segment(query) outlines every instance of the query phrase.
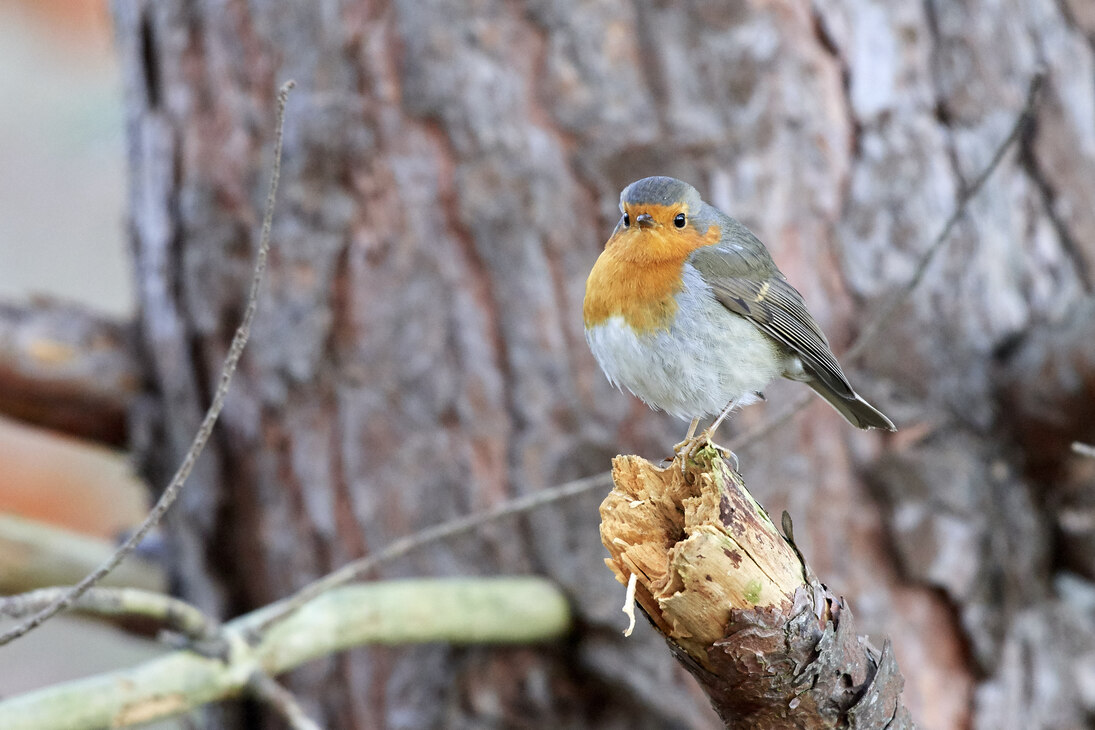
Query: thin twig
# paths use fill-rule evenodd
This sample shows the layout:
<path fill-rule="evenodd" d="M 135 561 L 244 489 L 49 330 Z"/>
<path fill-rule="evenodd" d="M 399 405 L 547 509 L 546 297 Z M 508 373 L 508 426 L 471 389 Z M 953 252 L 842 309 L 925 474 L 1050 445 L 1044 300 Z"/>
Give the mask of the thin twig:
<path fill-rule="evenodd" d="M 395 540 L 378 553 L 353 561 L 309 584 L 280 603 L 271 607 L 270 612 L 253 632 L 260 634 L 281 619 L 328 590 L 363 577 L 377 567 L 429 544 L 470 532 L 484 525 L 512 515 L 516 515 L 599 488 L 611 486 L 611 473 L 605 472 L 576 480 L 502 503 L 491 509 L 442 523 Z"/>
<path fill-rule="evenodd" d="M 279 179 L 283 133 L 284 111 L 293 82 L 289 81 L 279 90 L 273 168 L 267 197 L 259 248 L 246 310 L 241 323 L 234 336 L 222 369 L 216 393 L 182 463 L 154 507 L 136 531 L 98 568 L 39 612 L 23 623 L 0 635 L 0 646 L 19 638 L 70 606 L 118 565 L 160 521 L 175 500 L 206 444 L 223 406 L 231 380 L 250 334 L 250 330 L 257 306 L 259 291 L 267 261 L 276 193 Z"/>
<path fill-rule="evenodd" d="M 1033 120 L 1035 107 L 1046 75 L 1045 68 L 1038 68 L 1029 83 L 1024 104 L 1009 133 L 997 148 L 989 163 L 967 188 L 960 193 L 958 204 L 930 246 L 921 257 L 913 275 L 885 307 L 882 312 L 866 326 L 845 356 L 855 359 L 874 340 L 882 329 L 887 326 L 899 307 L 904 304 L 921 282 L 928 268 L 958 222 L 965 214 L 968 204 L 980 191 L 995 171 L 1012 145 L 1018 140 Z"/>
<path fill-rule="evenodd" d="M 193 640 L 209 639 L 215 636 L 219 630 L 219 623 L 196 607 L 180 599 L 152 591 L 133 588 L 92 587 L 72 603 L 72 609 L 84 612 L 107 616 L 124 616 L 150 618 L 162 624 L 164 628 L 181 634 Z M 40 589 L 16 595 L 0 598 L 0 616 L 19 619 L 41 610 L 64 596 L 70 589 L 66 587 Z"/>
<path fill-rule="evenodd" d="M 306 586 L 280 604 L 254 631 L 260 633 L 326 590 L 363 577 L 370 571 L 412 551 L 506 517 L 522 513 L 596 489 L 611 485 L 611 472 L 605 472 L 539 491 L 535 494 L 506 502 L 488 511 L 460 518 L 428 528 L 396 540 L 379 553 L 354 561 Z M 985 168 L 961 194 L 955 209 L 922 257 L 914 274 L 879 315 L 866 326 L 849 350 L 848 358 L 856 357 L 869 345 L 921 282 L 929 265 L 968 206 L 997 168 L 1008 150 L 1030 122 L 1046 72 L 1039 68 L 1030 81 L 1024 105 L 1006 138 L 1002 142 Z M 803 398 L 787 411 L 732 440 L 729 446 L 731 450 L 742 449 L 758 441 L 788 421 L 813 401 L 812 395 Z"/>
<path fill-rule="evenodd" d="M 949 238 L 954 227 L 965 214 L 969 203 L 980 191 L 998 167 L 1008 151 L 1030 125 L 1046 73 L 1044 69 L 1038 69 L 1030 79 L 1024 104 L 1008 134 L 996 149 L 990 161 L 969 186 L 960 193 L 957 206 L 931 244 L 921 256 L 916 269 L 910 278 L 885 306 L 880 313 L 867 324 L 845 354 L 845 359 L 850 361 L 860 356 L 890 322 L 893 317 L 921 283 L 930 265 Z M 759 441 L 782 426 L 807 407 L 817 400 L 808 394 L 797 401 L 783 413 L 765 421 L 732 441 L 729 446 L 730 450 L 742 449 Z"/>
<path fill-rule="evenodd" d="M 810 394 L 802 396 L 783 412 L 764 420 L 755 427 L 731 439 L 727 447 L 730 451 L 736 451 L 744 449 L 760 441 L 769 434 L 775 432 L 815 401 L 815 397 Z"/>
<path fill-rule="evenodd" d="M 248 687 L 252 696 L 277 712 L 278 714 L 292 730 L 321 730 L 321 726 L 309 717 L 297 701 L 292 692 L 261 670 L 255 670 L 249 678 Z"/>
<path fill-rule="evenodd" d="M 83 534 L 66 528 L 11 514 L 4 514 L 0 509 L 0 556 L 0 594 L 19 592 L 54 586 L 69 586 L 79 581 L 112 555 L 117 546 L 116 542 Z M 132 556 L 107 577 L 101 584 L 163 591 L 167 576 L 161 566 L 149 560 Z M 6 469 L 0 466 L 0 474 Z"/>

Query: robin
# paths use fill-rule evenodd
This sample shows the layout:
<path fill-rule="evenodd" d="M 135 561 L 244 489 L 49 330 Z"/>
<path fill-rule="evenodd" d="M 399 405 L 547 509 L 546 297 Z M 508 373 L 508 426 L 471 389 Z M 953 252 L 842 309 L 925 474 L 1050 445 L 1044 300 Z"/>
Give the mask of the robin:
<path fill-rule="evenodd" d="M 897 430 L 892 422 L 855 392 L 800 295 L 777 267 L 763 243 L 741 223 L 702 200 L 691 184 L 661 176 L 641 179 L 625 187 L 620 196 L 621 218 L 588 277 L 583 312 L 587 341 L 599 365 L 613 385 L 625 387 L 652 407 L 692 422 L 685 440 L 676 449 L 710 442 L 716 429 L 732 410 L 762 399 L 762 389 L 777 376 L 806 383 L 856 428 Z M 702 436 L 693 437 L 700 419 L 719 414 Z"/>

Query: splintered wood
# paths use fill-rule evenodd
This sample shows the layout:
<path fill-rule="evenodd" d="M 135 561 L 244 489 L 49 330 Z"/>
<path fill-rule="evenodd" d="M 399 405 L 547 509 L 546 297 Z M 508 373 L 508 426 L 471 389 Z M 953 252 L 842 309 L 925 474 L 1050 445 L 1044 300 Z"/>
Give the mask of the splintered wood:
<path fill-rule="evenodd" d="M 712 452 L 707 452 L 710 465 L 683 473 L 678 460 L 664 470 L 636 456 L 619 456 L 612 462 L 615 487 L 600 507 L 602 542 L 612 555 L 605 562 L 625 586 L 633 574 L 637 576 L 635 599 L 659 629 L 697 660 L 706 665 L 707 647 L 724 636 L 733 609 L 774 609 L 783 612 L 791 607 L 796 590 L 807 583 L 803 566 L 792 546 L 781 536 L 764 510 L 751 498 L 737 474 Z"/>
<path fill-rule="evenodd" d="M 601 505 L 601 538 L 611 556 L 606 562 L 622 584 L 634 578 L 634 599 L 668 640 L 673 656 L 696 678 L 726 726 L 735 730 L 781 730 L 790 726 L 807 730 L 877 730 L 911 730 L 915 727 L 901 701 L 903 681 L 888 641 L 879 652 L 857 633 L 851 610 L 809 571 L 795 547 L 779 533 L 764 509 L 751 498 L 739 476 L 710 448 L 699 451 L 683 470 L 679 460 L 663 470 L 636 456 L 618 456 L 613 463 L 614 489 Z"/>

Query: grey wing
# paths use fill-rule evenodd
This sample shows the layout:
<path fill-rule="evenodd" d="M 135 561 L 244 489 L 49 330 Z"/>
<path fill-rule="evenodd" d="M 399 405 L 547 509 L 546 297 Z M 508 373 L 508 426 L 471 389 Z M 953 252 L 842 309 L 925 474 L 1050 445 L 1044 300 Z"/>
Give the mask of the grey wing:
<path fill-rule="evenodd" d="M 805 307 L 803 297 L 786 280 L 758 241 L 749 234 L 751 240 L 741 241 L 742 246 L 733 242 L 696 250 L 690 260 L 703 276 L 719 302 L 729 310 L 746 318 L 800 359 L 807 372 L 823 382 L 836 393 L 852 399 L 856 395 L 831 350 L 827 339 Z"/>

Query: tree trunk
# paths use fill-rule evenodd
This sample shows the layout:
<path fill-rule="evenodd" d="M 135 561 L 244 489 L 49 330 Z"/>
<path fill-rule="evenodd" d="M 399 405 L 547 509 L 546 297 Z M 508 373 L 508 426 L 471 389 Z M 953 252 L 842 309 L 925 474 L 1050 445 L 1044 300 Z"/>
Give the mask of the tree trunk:
<path fill-rule="evenodd" d="M 115 0 L 115 15 L 126 85 L 133 237 L 149 393 L 135 409 L 134 444 L 149 478 L 162 485 L 196 428 L 244 301 L 269 167 L 276 88 L 294 77 L 272 264 L 253 338 L 214 440 L 168 520 L 178 588 L 185 597 L 226 617 L 263 604 L 408 532 L 571 478 L 606 470 L 616 452 L 663 457 L 685 428 L 609 387 L 585 348 L 580 311 L 585 276 L 616 219 L 616 195 L 627 182 L 650 173 L 679 176 L 758 232 L 842 354 L 856 332 L 911 275 L 920 256 L 1009 128 L 1039 60 L 1050 70 L 1037 126 L 986 187 L 897 319 L 849 370 L 858 390 L 892 417 L 901 430 L 893 438 L 857 432 L 820 404 L 740 455 L 742 471 L 770 512 L 788 508 L 813 567 L 854 609 L 860 630 L 890 637 L 906 680 L 905 703 L 923 728 L 1079 727 L 1095 709 L 1090 577 L 1064 579 L 1065 567 L 1095 560 L 1095 540 L 1072 539 L 1061 556 L 1056 534 L 1086 524 L 1074 501 L 1057 499 L 1068 439 L 1092 437 L 1092 421 L 1066 417 L 1053 453 L 1033 453 L 1021 420 L 1047 417 L 1009 405 L 1039 362 L 1020 355 L 1028 335 L 1054 329 L 1089 291 L 1095 256 L 1095 19 L 1083 0 L 874 3 L 866 0 L 586 3 L 569 2 L 191 3 L 174 0 Z M 330 727 L 712 727 L 717 721 L 651 630 L 619 638 L 621 591 L 603 564 L 595 493 L 407 557 L 383 576 L 543 572 L 570 590 L 585 629 L 557 650 L 368 649 L 316 663 L 290 683 Z M 731 425 L 742 430 L 778 412 L 805 389 L 780 383 Z M 1081 386 L 1062 376 L 1046 402 L 1069 409 Z"/>

